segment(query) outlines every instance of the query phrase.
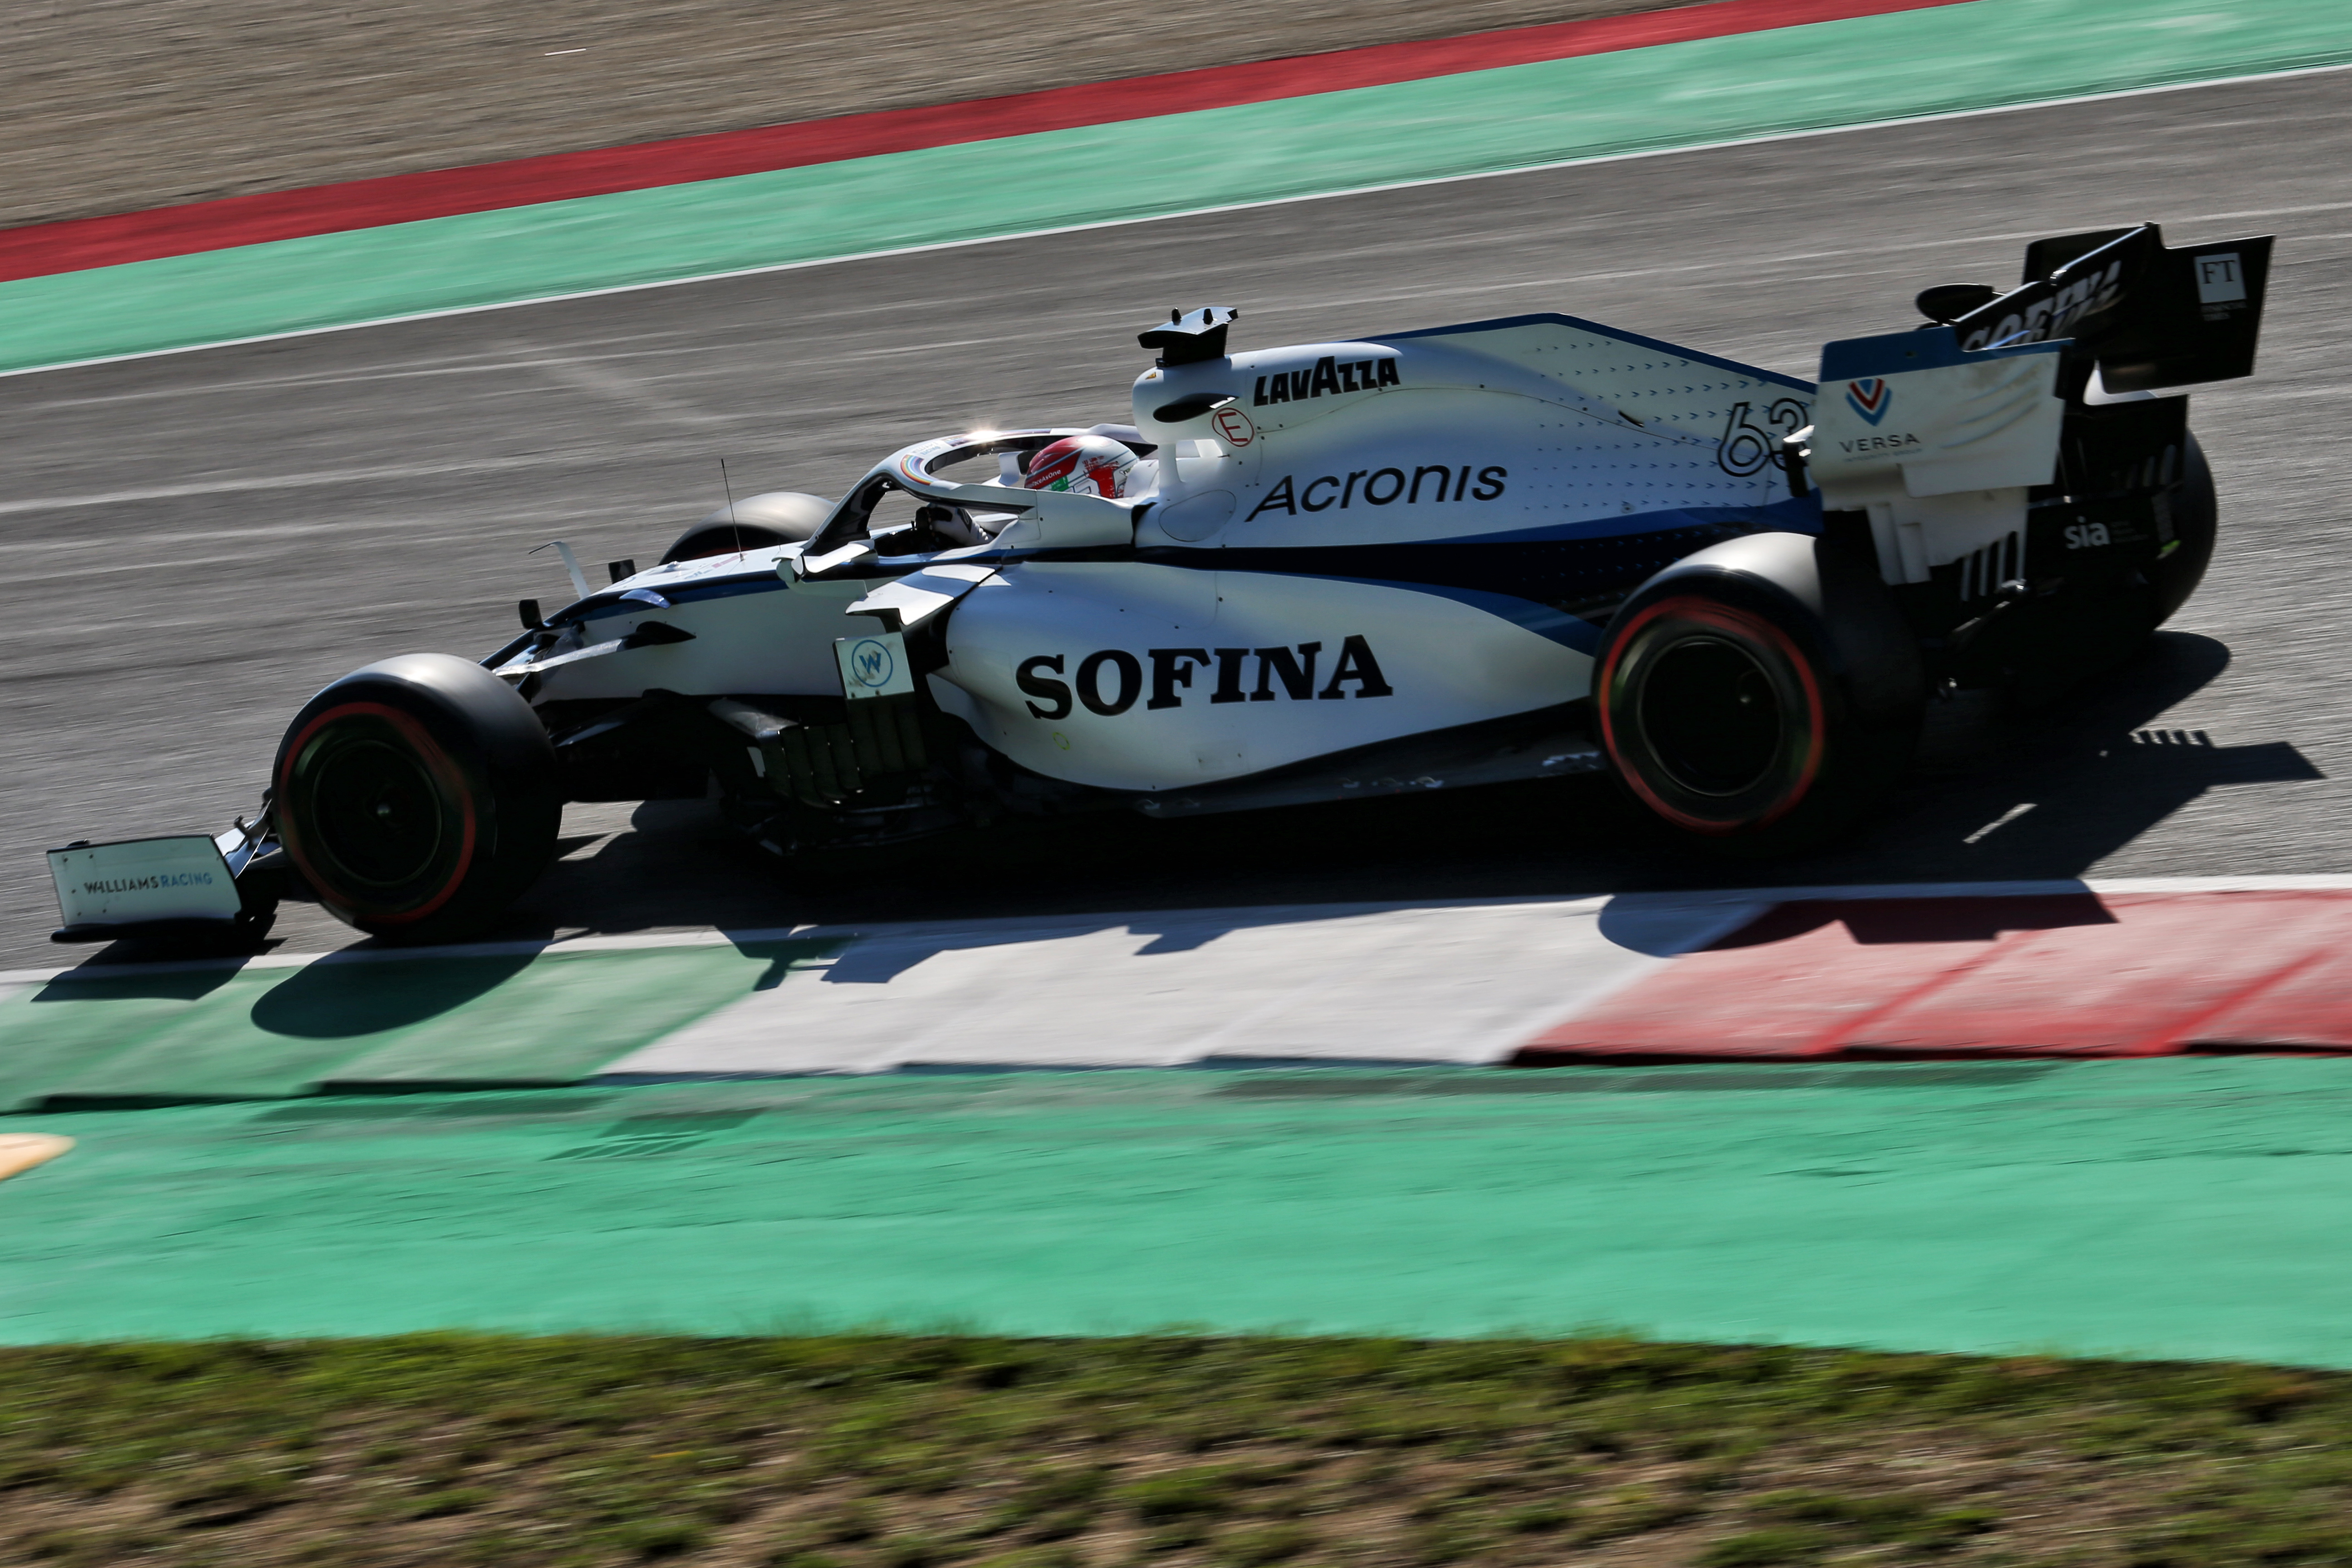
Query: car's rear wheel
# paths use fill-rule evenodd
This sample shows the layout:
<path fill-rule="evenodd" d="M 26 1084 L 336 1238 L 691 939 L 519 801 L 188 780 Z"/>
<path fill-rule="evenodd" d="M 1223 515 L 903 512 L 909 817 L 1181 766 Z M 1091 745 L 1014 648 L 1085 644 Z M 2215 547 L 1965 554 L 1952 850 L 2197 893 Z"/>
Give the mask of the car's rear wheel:
<path fill-rule="evenodd" d="M 1848 826 L 1900 771 L 1915 745 L 1923 689 L 1915 644 L 1876 582 L 1800 536 L 1759 535 L 1696 555 L 1662 574 L 1633 596 L 1612 622 L 1596 667 L 1594 700 L 1603 742 L 1620 781 L 1645 806 L 1674 826 L 1730 850 L 1782 854 L 1811 847 Z"/>
<path fill-rule="evenodd" d="M 1668 821 L 1698 833 L 1769 826 L 1801 803 L 1821 764 L 1826 722 L 1818 675 L 1784 633 L 1762 618 L 1697 595 L 1680 595 L 1650 605 L 1617 647 L 1606 678 L 1611 696 L 1602 711 L 1622 773 L 1637 795 Z"/>
<path fill-rule="evenodd" d="M 286 852 L 325 907 L 341 920 L 387 940 L 415 942 L 457 940 L 478 933 L 541 874 L 551 857 L 562 808 L 552 747 L 535 714 L 514 689 L 472 663 L 445 656 L 415 654 L 367 667 L 323 689 L 305 706 L 286 732 L 274 773 L 274 811 Z"/>
<path fill-rule="evenodd" d="M 2155 623 L 2159 626 L 2181 607 L 2200 585 L 2212 558 L 2218 540 L 2218 497 L 2210 468 L 2192 432 L 2184 439 L 2182 483 L 2173 498 L 2170 519 L 2175 546 L 2160 557 L 2150 574 L 2155 596 Z"/>

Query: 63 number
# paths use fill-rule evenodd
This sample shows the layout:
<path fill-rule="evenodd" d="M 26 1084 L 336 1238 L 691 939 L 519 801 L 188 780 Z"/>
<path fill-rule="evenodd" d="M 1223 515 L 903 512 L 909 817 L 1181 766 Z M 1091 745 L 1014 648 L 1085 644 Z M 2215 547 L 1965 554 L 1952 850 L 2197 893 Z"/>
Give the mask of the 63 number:
<path fill-rule="evenodd" d="M 1734 405 L 1718 447 L 1717 465 L 1735 477 L 1750 477 L 1765 469 L 1780 450 L 1781 438 L 1801 427 L 1806 421 L 1807 405 L 1794 397 L 1783 397 L 1770 404 L 1760 425 L 1752 418 L 1752 404 L 1743 401 Z"/>

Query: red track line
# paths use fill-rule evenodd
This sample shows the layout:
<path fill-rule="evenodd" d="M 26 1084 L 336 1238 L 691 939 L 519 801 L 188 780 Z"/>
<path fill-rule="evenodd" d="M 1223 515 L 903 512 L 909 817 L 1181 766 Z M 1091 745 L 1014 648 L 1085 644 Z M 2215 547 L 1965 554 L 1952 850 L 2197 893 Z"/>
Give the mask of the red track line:
<path fill-rule="evenodd" d="M 2335 955 L 2325 944 L 2315 944 L 2314 950 L 2267 972 L 2210 1006 L 2151 1032 L 2133 1046 L 2130 1055 L 2178 1054 L 2190 1050 L 2198 1042 L 2200 1033 L 2209 1025 L 2278 991 L 2281 987 Z"/>
<path fill-rule="evenodd" d="M 925 108 L 888 110 L 241 196 L 171 207 L 0 230 L 0 281 L 282 239 L 1345 89 L 1781 27 L 1960 4 L 1966 0 L 1721 0 L 1676 9 L 1134 78 Z"/>
<path fill-rule="evenodd" d="M 1977 952 L 1940 966 L 1926 978 L 1849 1020 L 1835 1023 L 1792 1054 L 1806 1059 L 1838 1058 L 1863 1030 L 1925 999 L 2000 956 L 2016 942 L 2030 942 L 2038 931 L 2003 930 Z"/>

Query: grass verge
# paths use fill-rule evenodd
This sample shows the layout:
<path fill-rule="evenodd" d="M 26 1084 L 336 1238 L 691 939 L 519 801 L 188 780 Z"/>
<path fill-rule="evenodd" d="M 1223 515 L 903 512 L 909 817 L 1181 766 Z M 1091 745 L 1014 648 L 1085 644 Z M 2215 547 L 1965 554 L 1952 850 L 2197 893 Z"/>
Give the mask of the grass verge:
<path fill-rule="evenodd" d="M 2352 1555 L 2352 1376 L 2260 1367 L 2088 1363 L 1651 1344 L 1616 1340 L 1449 1342 L 1190 1338 L 1068 1342 L 893 1337 L 715 1341 L 415 1337 L 378 1341 L 66 1348 L 0 1352 L 0 1561 L 52 1563 L 724 1563 L 775 1568 L 1090 1568 L 1094 1565 L 1685 1563 L 1711 1568 L 1841 1561 L 2169 1565 L 2343 1562 Z"/>

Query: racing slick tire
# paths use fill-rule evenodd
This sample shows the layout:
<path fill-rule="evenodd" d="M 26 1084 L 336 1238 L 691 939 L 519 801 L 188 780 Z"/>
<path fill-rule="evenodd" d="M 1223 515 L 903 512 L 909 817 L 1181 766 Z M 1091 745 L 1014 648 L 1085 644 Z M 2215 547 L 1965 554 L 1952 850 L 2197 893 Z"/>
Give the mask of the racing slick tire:
<path fill-rule="evenodd" d="M 823 527 L 834 510 L 834 502 L 807 493 L 779 491 L 756 495 L 716 510 L 682 534 L 661 557 L 661 564 L 695 560 L 811 539 Z"/>
<path fill-rule="evenodd" d="M 551 859 L 562 806 L 552 745 L 538 717 L 517 691 L 477 665 L 451 656 L 418 653 L 372 664 L 328 686 L 304 706 L 285 733 L 273 771 L 275 821 L 287 854 L 329 912 L 364 931 L 396 943 L 446 942 L 475 935 L 536 879 Z"/>
<path fill-rule="evenodd" d="M 2088 681 L 2118 668 L 2144 648 L 2155 632 L 2187 603 L 2204 577 L 2218 543 L 2218 500 L 2210 468 L 2192 433 L 2184 442 L 2180 481 L 2168 498 L 2169 537 L 2162 553 L 2140 570 L 2092 580 L 2077 591 L 2056 597 L 2032 627 L 2002 684 L 2006 699 L 2023 712 L 2047 710 Z"/>
<path fill-rule="evenodd" d="M 2158 560 L 2149 574 L 2154 594 L 2154 625 L 2160 626 L 2183 605 L 2201 582 L 2214 552 L 2218 537 L 2218 498 L 2210 468 L 2193 433 L 2188 433 L 2185 442 L 2182 482 L 2172 509 L 2171 524 L 2178 547 Z"/>
<path fill-rule="evenodd" d="M 1927 687 L 1916 638 L 1874 569 L 1821 540 L 1790 533 L 1761 533 L 1706 548 L 1661 571 L 1633 594 L 1613 617 L 1595 664 L 1594 700 L 1601 738 L 1619 781 L 1645 806 L 1674 826 L 1729 852 L 1761 856 L 1809 849 L 1848 826 L 1898 774 L 1915 750 Z"/>

